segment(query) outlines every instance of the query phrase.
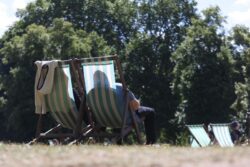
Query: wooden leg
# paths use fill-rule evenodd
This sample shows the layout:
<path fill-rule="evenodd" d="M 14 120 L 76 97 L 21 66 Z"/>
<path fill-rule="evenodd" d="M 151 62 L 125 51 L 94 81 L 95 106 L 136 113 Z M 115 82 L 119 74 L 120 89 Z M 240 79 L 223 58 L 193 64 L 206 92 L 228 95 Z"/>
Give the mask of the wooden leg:
<path fill-rule="evenodd" d="M 142 144 L 141 134 L 140 133 L 138 125 L 136 118 L 135 112 L 131 111 L 133 112 L 131 112 L 134 125 L 135 131 L 136 131 L 137 139 L 139 144 Z"/>
<path fill-rule="evenodd" d="M 43 121 L 42 119 L 43 115 L 41 114 L 39 114 L 39 116 L 36 130 L 36 134 L 35 135 L 37 139 L 40 135 L 42 129 L 42 125 Z"/>
<path fill-rule="evenodd" d="M 37 126 L 36 130 L 35 139 L 34 139 L 27 144 L 29 145 L 33 144 L 39 140 L 42 128 L 42 119 L 43 115 L 41 114 L 39 114 L 38 121 L 37 122 Z"/>

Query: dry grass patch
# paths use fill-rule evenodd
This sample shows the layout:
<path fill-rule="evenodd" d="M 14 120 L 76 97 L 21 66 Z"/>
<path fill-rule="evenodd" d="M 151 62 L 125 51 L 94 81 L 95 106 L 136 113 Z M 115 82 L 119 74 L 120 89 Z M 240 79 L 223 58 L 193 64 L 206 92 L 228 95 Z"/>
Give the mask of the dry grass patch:
<path fill-rule="evenodd" d="M 68 167 L 79 166 L 83 167 L 87 166 L 104 167 L 127 167 L 125 166 L 134 167 L 161 167 L 165 166 L 172 167 L 190 167 L 192 166 L 197 167 L 201 166 L 206 167 L 233 167 L 238 166 L 240 167 L 249 166 L 250 160 L 250 147 L 219 148 L 219 147 L 199 149 L 193 149 L 189 147 L 171 147 L 167 145 L 155 146 L 106 146 L 100 145 L 58 146 L 36 145 L 31 146 L 16 144 L 0 144 L 0 166 L 3 167 L 7 166 L 16 167 L 36 166 L 39 167 Z"/>

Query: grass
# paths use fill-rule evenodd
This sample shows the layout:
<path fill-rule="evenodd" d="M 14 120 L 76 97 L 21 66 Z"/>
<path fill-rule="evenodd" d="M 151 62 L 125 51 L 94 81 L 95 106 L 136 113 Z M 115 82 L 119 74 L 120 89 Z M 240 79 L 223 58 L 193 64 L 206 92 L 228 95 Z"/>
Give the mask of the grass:
<path fill-rule="evenodd" d="M 30 146 L 22 144 L 8 144 L 0 143 L 0 167 L 24 167 L 28 166 L 47 167 L 72 167 L 74 166 L 79 167 L 127 167 L 125 166 L 134 167 L 162 167 L 166 166 L 171 167 L 189 167 L 200 167 L 198 166 L 207 167 L 230 167 L 241 166 L 239 167 L 249 166 L 250 160 L 250 147 L 243 147 L 225 148 L 215 147 L 196 149 L 188 147 L 175 147 L 167 145 L 153 146 L 139 146 L 135 145 L 131 146 L 119 146 L 111 145 L 107 146 L 101 145 L 84 145 L 62 146 L 34 145 Z"/>

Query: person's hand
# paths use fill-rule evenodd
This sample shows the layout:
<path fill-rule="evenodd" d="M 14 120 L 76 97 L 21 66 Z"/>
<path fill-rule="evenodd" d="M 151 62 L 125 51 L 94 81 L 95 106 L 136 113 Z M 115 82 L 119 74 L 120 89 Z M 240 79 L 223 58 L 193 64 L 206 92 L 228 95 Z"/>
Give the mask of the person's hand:
<path fill-rule="evenodd" d="M 131 100 L 129 103 L 130 109 L 133 111 L 135 111 L 139 109 L 140 105 L 140 101 L 135 99 L 136 100 Z"/>

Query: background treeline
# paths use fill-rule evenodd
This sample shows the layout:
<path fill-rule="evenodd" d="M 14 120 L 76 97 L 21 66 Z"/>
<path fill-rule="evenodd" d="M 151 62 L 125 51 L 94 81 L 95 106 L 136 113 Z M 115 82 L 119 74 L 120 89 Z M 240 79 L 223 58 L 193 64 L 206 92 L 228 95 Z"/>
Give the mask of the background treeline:
<path fill-rule="evenodd" d="M 224 16 L 222 16 L 218 7 L 211 7 L 199 13 L 197 9 L 197 4 L 195 0 L 38 0 L 27 5 L 26 9 L 17 11 L 19 20 L 0 38 L 0 139 L 20 141 L 28 140 L 34 136 L 37 118 L 34 112 L 34 80 L 36 68 L 33 63 L 37 60 L 62 59 L 102 56 L 102 55 L 117 54 L 122 59 L 126 80 L 130 88 L 141 99 L 143 104 L 154 107 L 157 112 L 157 132 L 160 137 L 161 142 L 166 142 L 178 144 L 185 124 L 204 123 L 217 123 L 230 122 L 235 116 L 242 122 L 249 107 L 250 77 L 250 32 L 248 27 L 236 25 L 227 34 L 223 25 L 226 21 Z"/>

